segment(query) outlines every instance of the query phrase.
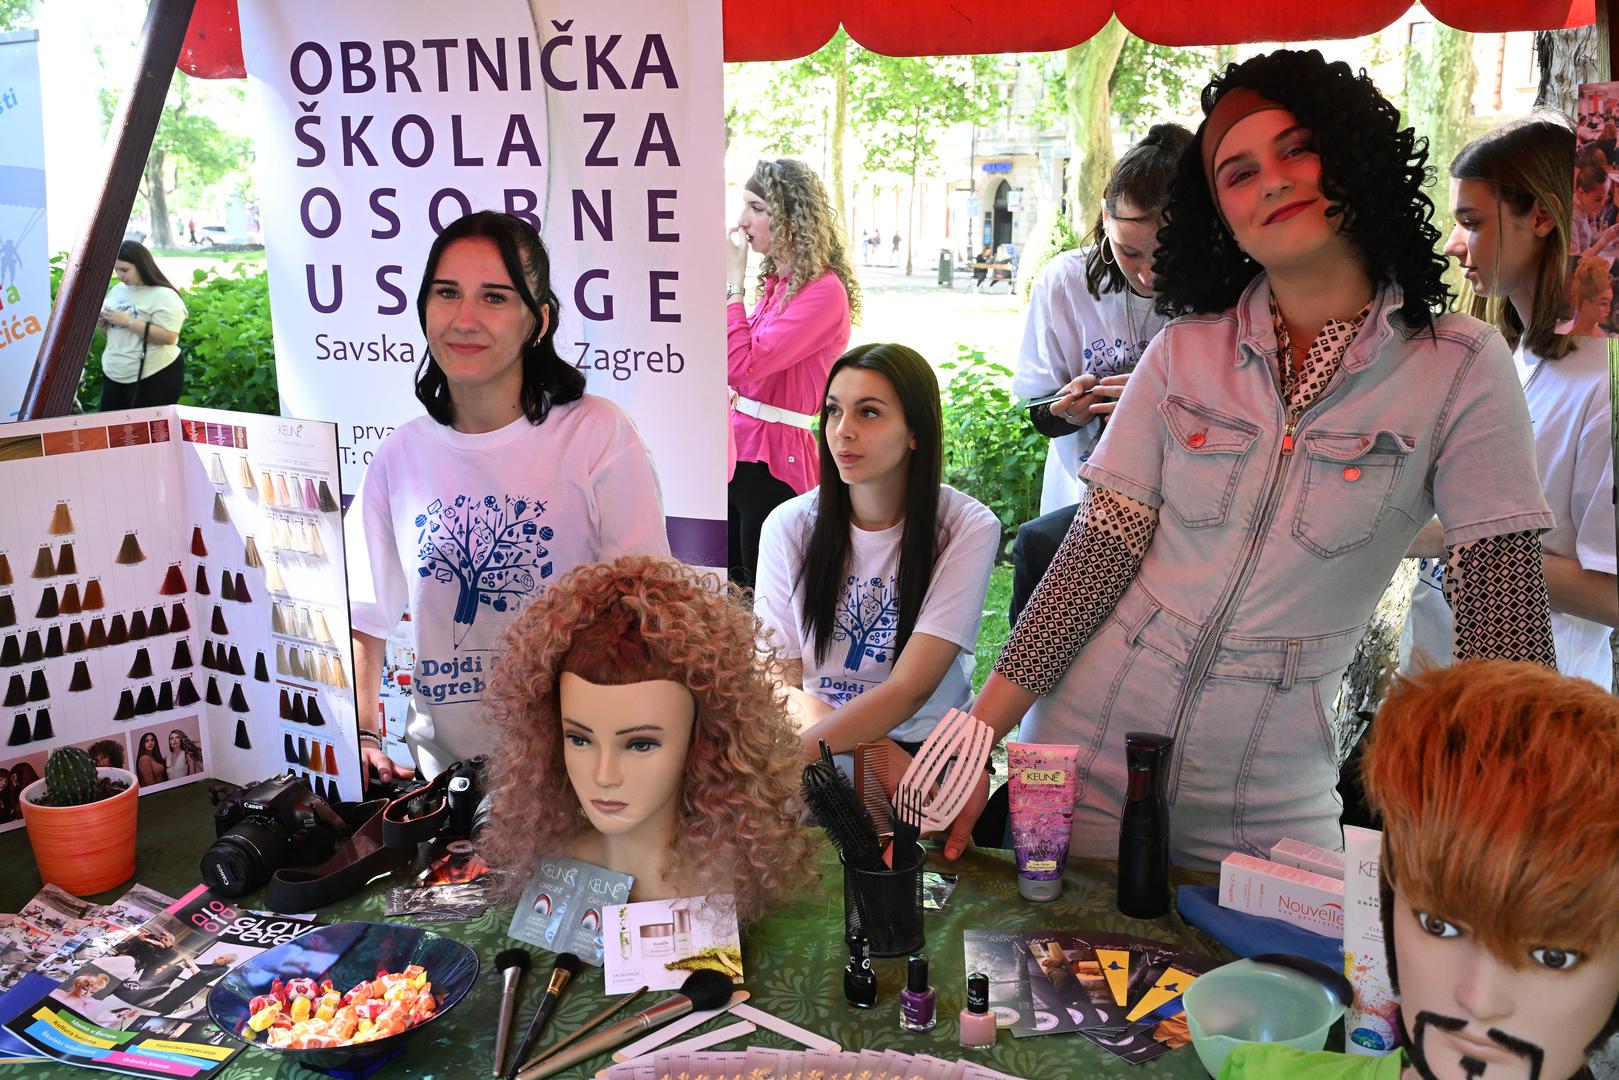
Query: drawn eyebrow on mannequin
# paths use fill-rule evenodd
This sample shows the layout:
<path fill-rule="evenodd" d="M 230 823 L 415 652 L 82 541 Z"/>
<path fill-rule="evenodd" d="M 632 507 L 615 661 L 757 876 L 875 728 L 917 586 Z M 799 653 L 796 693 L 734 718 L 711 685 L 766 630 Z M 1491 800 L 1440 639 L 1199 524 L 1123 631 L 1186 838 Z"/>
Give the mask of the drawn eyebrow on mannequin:
<path fill-rule="evenodd" d="M 619 736 L 638 733 L 647 733 L 662 734 L 664 730 L 663 725 L 648 723 L 615 730 L 614 734 Z M 563 725 L 577 728 L 587 734 L 594 734 L 594 730 L 590 726 L 570 717 L 562 717 Z"/>

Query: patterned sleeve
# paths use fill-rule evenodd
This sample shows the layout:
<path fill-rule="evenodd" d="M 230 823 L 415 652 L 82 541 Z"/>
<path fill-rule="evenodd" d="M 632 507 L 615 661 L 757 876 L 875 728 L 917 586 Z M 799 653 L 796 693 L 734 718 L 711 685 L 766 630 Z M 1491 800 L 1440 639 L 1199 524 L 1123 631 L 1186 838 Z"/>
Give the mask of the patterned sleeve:
<path fill-rule="evenodd" d="M 1530 530 L 1491 536 L 1449 547 L 1445 579 L 1445 594 L 1454 614 L 1454 662 L 1483 658 L 1500 658 L 1535 662 L 1555 669 L 1556 663 L 1539 530 Z"/>
<path fill-rule="evenodd" d="M 1026 605 L 1013 632 L 996 661 L 994 670 L 1031 693 L 1041 696 L 1052 689 L 1116 605 L 1137 572 L 1158 521 L 1157 509 L 1092 483 L 1052 563 Z"/>

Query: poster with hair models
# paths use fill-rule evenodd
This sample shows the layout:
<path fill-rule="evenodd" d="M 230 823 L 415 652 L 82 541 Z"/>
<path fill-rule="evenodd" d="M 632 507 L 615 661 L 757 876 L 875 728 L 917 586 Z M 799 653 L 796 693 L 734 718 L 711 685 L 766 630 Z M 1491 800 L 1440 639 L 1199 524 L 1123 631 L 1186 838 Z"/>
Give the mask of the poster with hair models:
<path fill-rule="evenodd" d="M 21 826 L 20 791 L 42 775 L 51 750 L 80 746 L 101 766 L 127 768 L 143 793 L 210 777 L 244 785 L 292 770 L 328 801 L 359 798 L 360 782 L 335 425 L 275 416 L 169 406 L 7 425 L 0 437 L 0 729 L 0 831 Z"/>
<path fill-rule="evenodd" d="M 1577 110 L 1576 149 L 1567 273 L 1557 332 L 1584 336 L 1619 337 L 1619 306 L 1616 302 L 1616 259 L 1619 255 L 1619 101 L 1619 82 L 1581 84 Z"/>

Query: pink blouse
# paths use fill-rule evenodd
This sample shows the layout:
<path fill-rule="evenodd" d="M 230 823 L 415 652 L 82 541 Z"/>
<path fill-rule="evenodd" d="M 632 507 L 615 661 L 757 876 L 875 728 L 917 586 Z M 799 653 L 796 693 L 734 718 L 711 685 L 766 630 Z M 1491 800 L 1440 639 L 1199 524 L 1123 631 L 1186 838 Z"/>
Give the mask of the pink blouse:
<path fill-rule="evenodd" d="M 808 283 L 784 307 L 780 302 L 787 284 L 776 276 L 767 279 L 763 294 L 750 317 L 739 299 L 728 305 L 728 383 L 738 393 L 750 399 L 799 413 L 819 414 L 826 376 L 834 361 L 845 351 L 850 335 L 850 315 L 847 292 L 838 277 L 829 270 Z M 801 494 L 817 486 L 819 479 L 818 450 L 813 432 L 788 424 L 765 421 L 731 410 L 731 425 L 736 461 L 763 461 L 771 474 Z"/>

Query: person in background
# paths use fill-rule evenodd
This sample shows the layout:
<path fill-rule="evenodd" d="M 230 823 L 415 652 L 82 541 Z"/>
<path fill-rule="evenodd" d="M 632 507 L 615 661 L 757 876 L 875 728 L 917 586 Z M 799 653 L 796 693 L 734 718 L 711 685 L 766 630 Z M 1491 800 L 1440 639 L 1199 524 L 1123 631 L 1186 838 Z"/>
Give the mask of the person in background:
<path fill-rule="evenodd" d="M 1444 250 L 1461 264 L 1472 293 L 1470 314 L 1493 322 L 1513 350 L 1533 425 L 1535 458 L 1544 493 L 1557 521 L 1540 539 L 1559 670 L 1613 688 L 1613 658 L 1608 634 L 1619 622 L 1613 487 L 1612 415 L 1607 342 L 1603 338 L 1563 336 L 1556 327 L 1568 258 L 1569 185 L 1576 137 L 1566 117 L 1545 111 L 1504 125 L 1466 145 L 1451 165 L 1451 211 L 1456 223 Z M 1443 593 L 1446 577 L 1441 525 L 1436 519 L 1420 532 L 1411 552 L 1422 560 L 1401 642 L 1401 671 L 1409 673 L 1417 664 L 1447 664 L 1454 650 L 1452 613 Z M 1595 290 L 1594 310 L 1608 290 L 1608 270 L 1600 259 L 1581 259 L 1595 285 L 1582 284 L 1583 269 L 1575 270 L 1576 291 Z"/>
<path fill-rule="evenodd" d="M 409 610 L 415 658 L 406 740 L 418 768 L 431 778 L 456 761 L 497 750 L 482 713 L 484 692 L 502 651 L 502 637 L 526 606 L 573 566 L 634 553 L 669 554 L 659 483 L 647 450 L 629 415 L 609 400 L 585 393 L 585 374 L 558 355 L 554 341 L 560 314 L 545 247 L 531 224 L 511 215 L 485 210 L 451 222 L 429 249 L 416 306 L 427 344 L 416 378 L 416 396 L 427 412 L 392 431 L 377 449 L 344 522 L 363 762 L 384 782 L 413 772 L 390 761 L 375 727 L 385 641 Z"/>
<path fill-rule="evenodd" d="M 1234 851 L 1263 855 L 1284 836 L 1336 850 L 1342 843 L 1337 785 L 1349 735 L 1332 704 L 1371 613 L 1421 526 L 1436 515 L 1443 521 L 1458 660 L 1493 656 L 1555 665 L 1539 534 L 1555 524 L 1535 470 L 1531 426 L 1510 353 L 1498 331 L 1462 313 L 1434 314 L 1448 298 L 1424 180 L 1427 148 L 1365 75 L 1310 51 L 1279 50 L 1230 66 L 1203 90 L 1204 122 L 1173 180 L 1153 269 L 1162 309 L 1180 315 L 1148 347 L 1082 476 L 1092 485 L 1068 535 L 998 659 L 973 712 L 1003 736 L 1034 706 L 1021 734 L 1030 741 L 1080 745 L 1072 850 L 1081 857 L 1116 855 L 1126 783 L 1125 733 L 1161 731 L 1174 740 L 1165 778 L 1175 861 L 1206 870 Z M 953 828 L 946 852 L 959 851 L 988 793 L 983 783 Z"/>
<path fill-rule="evenodd" d="M 800 727 L 804 761 L 816 760 L 823 739 L 835 754 L 850 754 L 858 743 L 889 738 L 913 752 L 949 710 L 966 704 L 988 580 L 1000 542 L 1000 521 L 987 507 L 941 482 L 942 446 L 939 389 L 932 367 L 916 351 L 895 343 L 856 346 L 832 365 L 820 418 L 821 485 L 777 507 L 764 524 L 754 610 L 766 635 L 761 649 L 776 648 L 784 669 L 777 675 Z"/>
<path fill-rule="evenodd" d="M 974 291 L 981 289 L 990 270 L 990 265 L 993 261 L 993 247 L 987 243 L 982 246 L 975 259 L 973 269 Z"/>
<path fill-rule="evenodd" d="M 184 387 L 183 359 L 176 342 L 188 312 L 179 294 L 157 266 L 150 252 L 142 244 L 127 240 L 122 243 L 113 269 L 118 281 L 108 293 L 97 321 L 108 337 L 101 359 L 103 377 L 99 412 L 177 403 Z"/>
<path fill-rule="evenodd" d="M 794 159 L 761 160 L 745 185 L 741 214 L 728 235 L 727 262 L 728 381 L 731 388 L 730 427 L 736 458 L 727 493 L 730 579 L 744 587 L 754 584 L 760 535 L 764 520 L 777 505 L 816 486 L 820 476 L 813 427 L 828 369 L 847 346 L 852 322 L 859 316 L 860 299 L 843 231 L 820 179 L 803 163 Z M 744 308 L 744 280 L 750 251 L 761 256 L 757 299 L 751 314 Z"/>
<path fill-rule="evenodd" d="M 1168 320 L 1155 310 L 1152 263 L 1171 177 L 1192 133 L 1178 124 L 1157 124 L 1119 160 L 1107 182 L 1095 223 L 1082 248 L 1059 254 L 1044 267 L 1034 283 L 1013 381 L 1013 394 L 1030 399 L 1062 393 L 1060 400 L 1031 408 L 1031 423 L 1052 439 L 1046 462 L 1039 517 L 1020 526 L 1013 544 L 1013 588 L 1009 617 L 1014 624 L 1073 521 L 1082 490 L 1078 469 L 1092 454 L 1116 401 L 1146 346 Z"/>

